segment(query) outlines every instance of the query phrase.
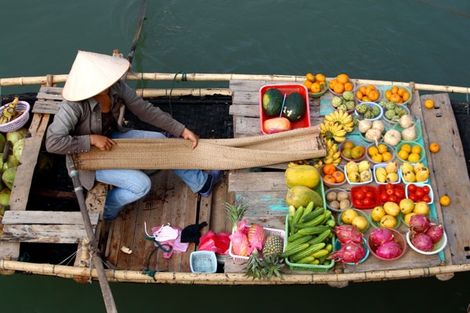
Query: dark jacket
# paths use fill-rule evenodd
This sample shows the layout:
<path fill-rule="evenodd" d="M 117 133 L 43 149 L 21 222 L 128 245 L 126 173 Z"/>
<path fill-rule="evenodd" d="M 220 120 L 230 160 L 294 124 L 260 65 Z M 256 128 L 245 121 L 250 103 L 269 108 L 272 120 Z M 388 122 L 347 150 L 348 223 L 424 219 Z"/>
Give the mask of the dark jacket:
<path fill-rule="evenodd" d="M 93 98 L 78 102 L 66 102 L 61 106 L 52 123 L 47 130 L 46 141 L 46 148 L 48 152 L 60 154 L 70 154 L 86 152 L 90 151 L 90 134 L 97 134 L 102 135 L 101 109 L 99 103 Z M 171 117 L 171 115 L 154 106 L 150 103 L 137 96 L 135 91 L 122 81 L 119 81 L 110 87 L 109 93 L 112 104 L 111 110 L 116 121 L 118 120 L 120 105 L 119 97 L 127 109 L 137 116 L 141 120 L 156 127 L 160 128 L 179 138 L 185 126 Z M 95 171 L 79 171 L 79 176 L 81 184 L 89 190 L 93 187 L 95 178 Z M 126 131 L 126 129 L 118 126 L 120 131 Z"/>

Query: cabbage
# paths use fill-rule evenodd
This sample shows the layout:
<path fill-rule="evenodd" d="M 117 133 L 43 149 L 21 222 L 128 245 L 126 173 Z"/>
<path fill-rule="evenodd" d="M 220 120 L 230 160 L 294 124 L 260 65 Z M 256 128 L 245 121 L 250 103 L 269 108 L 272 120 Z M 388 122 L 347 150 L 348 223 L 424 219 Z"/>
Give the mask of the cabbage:
<path fill-rule="evenodd" d="M 334 96 L 332 99 L 332 104 L 335 108 L 341 105 L 342 103 L 342 98 L 338 97 L 339 96 Z"/>
<path fill-rule="evenodd" d="M 11 142 L 13 145 L 18 141 L 26 136 L 27 132 L 28 131 L 24 128 L 22 128 L 16 131 L 7 133 L 6 138 L 6 140 Z"/>
<path fill-rule="evenodd" d="M 13 167 L 5 170 L 2 175 L 2 180 L 5 184 L 10 190 L 12 189 L 16 174 L 17 167 Z"/>
<path fill-rule="evenodd" d="M 348 101 L 350 101 L 354 100 L 354 95 L 352 91 L 345 91 L 343 94 L 343 98 Z"/>
<path fill-rule="evenodd" d="M 13 149 L 13 154 L 18 161 L 19 161 L 23 151 L 25 141 L 24 138 L 19 140 L 14 144 Z"/>

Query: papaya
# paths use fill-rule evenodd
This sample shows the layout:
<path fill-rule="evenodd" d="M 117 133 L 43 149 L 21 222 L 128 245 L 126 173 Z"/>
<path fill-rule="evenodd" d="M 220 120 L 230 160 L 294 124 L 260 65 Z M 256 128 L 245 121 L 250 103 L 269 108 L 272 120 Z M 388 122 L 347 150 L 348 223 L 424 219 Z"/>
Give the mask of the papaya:
<path fill-rule="evenodd" d="M 298 120 L 302 119 L 306 111 L 306 102 L 304 98 L 301 94 L 297 92 L 292 93 L 286 97 L 286 100 L 283 109 L 283 116 L 284 116 L 292 122 L 298 121 Z"/>
<path fill-rule="evenodd" d="M 310 165 L 298 165 L 296 166 L 287 168 L 285 172 L 285 178 L 287 186 L 290 188 L 294 186 L 305 186 L 314 189 L 318 186 L 319 182 L 320 184 L 321 177 L 317 169 Z"/>
<path fill-rule="evenodd" d="M 315 207 L 324 206 L 322 198 L 319 193 L 305 186 L 294 186 L 289 189 L 286 195 L 286 202 L 288 205 L 292 205 L 297 208 L 301 206 L 306 206 L 312 201 Z"/>
<path fill-rule="evenodd" d="M 283 97 L 282 93 L 278 89 L 272 88 L 268 88 L 270 89 L 267 89 L 263 96 L 262 100 L 262 104 L 264 112 L 267 116 L 279 116 L 281 112 L 282 107 Z"/>
<path fill-rule="evenodd" d="M 291 129 L 291 125 L 290 121 L 286 118 L 282 117 L 275 117 L 277 118 L 272 118 L 265 120 L 263 125 L 265 133 L 269 134 L 278 133 L 276 132 L 286 131 Z"/>

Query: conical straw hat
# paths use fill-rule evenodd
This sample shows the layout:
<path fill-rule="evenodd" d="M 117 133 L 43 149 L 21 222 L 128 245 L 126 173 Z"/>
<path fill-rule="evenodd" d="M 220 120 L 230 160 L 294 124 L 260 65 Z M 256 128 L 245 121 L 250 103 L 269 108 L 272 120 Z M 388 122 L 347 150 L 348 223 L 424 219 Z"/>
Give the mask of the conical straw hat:
<path fill-rule="evenodd" d="M 129 68 L 130 64 L 127 59 L 97 53 L 82 51 L 78 51 L 77 55 L 71 69 L 63 89 L 63 98 L 70 101 L 81 101 L 92 97 L 98 94 L 112 85 L 116 82 L 126 73 Z"/>

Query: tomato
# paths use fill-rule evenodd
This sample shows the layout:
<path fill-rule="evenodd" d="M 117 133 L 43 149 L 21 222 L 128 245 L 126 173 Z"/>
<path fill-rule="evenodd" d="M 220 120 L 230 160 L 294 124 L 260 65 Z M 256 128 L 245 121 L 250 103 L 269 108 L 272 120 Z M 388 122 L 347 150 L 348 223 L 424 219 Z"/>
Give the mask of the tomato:
<path fill-rule="evenodd" d="M 394 194 L 398 199 L 399 200 L 403 199 L 404 197 L 405 199 L 405 193 L 402 189 L 399 189 L 395 190 Z"/>
<path fill-rule="evenodd" d="M 369 207 L 373 206 L 373 202 L 374 203 L 371 198 L 365 198 L 363 201 L 363 205 Z"/>
<path fill-rule="evenodd" d="M 411 192 L 415 192 L 416 190 L 416 185 L 412 184 L 411 183 L 408 187 L 408 191 Z"/>
<path fill-rule="evenodd" d="M 394 189 L 386 189 L 386 194 L 389 196 L 394 195 Z"/>
<path fill-rule="evenodd" d="M 365 194 L 361 188 L 360 190 L 359 190 L 355 193 L 354 194 L 354 198 L 358 200 L 361 200 L 365 198 L 366 196 L 366 192 Z"/>
<path fill-rule="evenodd" d="M 354 199 L 355 205 L 356 206 L 363 206 L 364 200 L 362 199 L 356 199 L 355 201 Z"/>
<path fill-rule="evenodd" d="M 415 193 L 410 193 L 412 194 L 408 194 L 408 198 L 410 199 L 414 202 L 415 202 L 419 201 Z"/>
<path fill-rule="evenodd" d="M 366 198 L 374 198 L 374 193 L 372 191 L 368 191 L 366 194 Z"/>
<path fill-rule="evenodd" d="M 429 194 L 430 190 L 429 186 L 423 186 L 422 188 L 425 194 Z"/>
<path fill-rule="evenodd" d="M 387 202 L 388 198 L 388 195 L 385 193 L 381 193 L 380 196 L 380 201 L 383 202 Z"/>
<path fill-rule="evenodd" d="M 422 199 L 422 201 L 427 202 L 427 203 L 431 202 L 431 199 L 429 195 L 424 195 Z"/>
<path fill-rule="evenodd" d="M 422 199 L 425 194 L 422 188 L 418 187 L 415 192 L 416 197 L 420 199 Z"/>
<path fill-rule="evenodd" d="M 385 187 L 386 189 L 387 190 L 392 189 L 393 190 L 394 189 L 394 185 L 390 183 L 387 183 Z"/>
<path fill-rule="evenodd" d="M 388 197 L 388 201 L 397 203 L 398 202 L 398 198 L 393 194 Z"/>

